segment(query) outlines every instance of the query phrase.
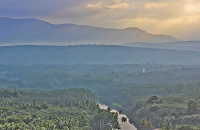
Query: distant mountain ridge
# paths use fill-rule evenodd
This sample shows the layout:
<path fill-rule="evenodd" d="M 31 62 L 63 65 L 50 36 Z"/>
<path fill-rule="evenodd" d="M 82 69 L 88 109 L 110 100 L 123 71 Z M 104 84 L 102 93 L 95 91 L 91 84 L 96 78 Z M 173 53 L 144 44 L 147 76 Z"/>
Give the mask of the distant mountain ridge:
<path fill-rule="evenodd" d="M 175 42 L 179 40 L 171 36 L 163 35 L 157 35 L 148 33 L 140 29 L 131 27 L 132 28 L 118 29 L 111 29 L 101 28 L 90 26 L 79 25 L 71 24 L 63 24 L 57 25 L 46 22 L 41 20 L 33 19 L 15 19 L 3 17 L 0 17 L 0 45 L 4 44 L 19 45 L 30 44 L 57 45 L 90 44 L 108 44 L 113 45 L 111 44 L 119 45 L 128 42 L 151 42 L 155 43 L 164 42 Z"/>
<path fill-rule="evenodd" d="M 182 51 L 196 51 L 200 52 L 200 41 L 179 41 L 177 42 L 169 42 L 159 43 L 155 43 L 139 42 L 131 42 L 122 44 L 122 46 L 138 47 L 146 48 L 150 48 L 165 49 L 179 50 Z"/>
<path fill-rule="evenodd" d="M 200 52 L 186 51 L 180 51 L 159 49 L 143 48 L 133 47 L 129 47 L 114 45 L 84 45 L 62 46 L 46 46 L 26 45 L 21 46 L 10 46 L 0 47 L 0 64 L 21 64 L 19 65 L 28 64 L 77 64 L 81 63 L 90 64 L 145 64 L 149 63 L 158 64 L 200 64 L 199 56 L 200 58 Z"/>

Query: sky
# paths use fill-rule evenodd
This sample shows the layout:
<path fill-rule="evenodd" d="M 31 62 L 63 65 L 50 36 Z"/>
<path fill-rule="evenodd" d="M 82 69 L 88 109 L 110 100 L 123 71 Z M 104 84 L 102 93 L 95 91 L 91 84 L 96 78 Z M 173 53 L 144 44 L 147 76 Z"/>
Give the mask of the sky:
<path fill-rule="evenodd" d="M 170 35 L 180 40 L 200 40 L 200 0 L 100 0 L 102 1 L 96 0 L 0 0 L 0 17 L 23 18 L 34 18 L 44 20 L 51 23 L 55 24 L 72 23 L 82 25 L 89 25 L 98 27 L 111 28 L 119 28 L 136 27 L 146 31 L 150 33 L 157 34 L 163 34 Z"/>

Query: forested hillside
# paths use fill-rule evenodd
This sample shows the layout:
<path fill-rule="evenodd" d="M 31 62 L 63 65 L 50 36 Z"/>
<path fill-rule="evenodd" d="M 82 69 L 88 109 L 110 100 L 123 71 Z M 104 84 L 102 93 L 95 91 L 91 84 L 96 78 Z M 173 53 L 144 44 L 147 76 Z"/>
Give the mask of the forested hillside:
<path fill-rule="evenodd" d="M 142 48 L 111 45 L 110 46 L 106 45 L 86 45 L 64 46 L 34 46 L 28 45 L 26 46 L 10 46 L 0 47 L 0 64 L 16 64 L 20 65 L 27 64 L 72 64 L 76 63 L 95 64 L 145 64 L 149 63 L 158 64 L 195 64 L 199 63 L 200 52 L 184 51 L 180 51 L 160 49 Z"/>
<path fill-rule="evenodd" d="M 100 108 L 98 104 L 96 104 L 96 96 L 91 91 L 81 88 L 83 89 L 70 89 L 50 91 L 44 91 L 46 92 L 38 91 L 37 92 L 31 91 L 27 92 L 27 91 L 20 90 L 0 89 L 1 96 L 0 116 L 0 129 L 5 130 L 21 129 L 23 130 L 30 129 L 37 130 L 46 129 L 50 129 L 55 130 L 53 129 L 76 130 L 97 130 L 102 128 L 109 130 L 113 127 L 114 128 L 119 128 L 118 119 L 118 113 L 112 112 L 109 107 L 105 110 Z M 100 124 L 100 120 L 102 120 L 102 124 Z"/>
<path fill-rule="evenodd" d="M 168 65 L 154 64 L 138 65 L 134 64 L 124 65 L 88 65 L 84 64 L 64 65 L 41 65 L 0 65 L 1 79 L 0 77 L 1 96 L 7 99 L 12 99 L 12 103 L 16 103 L 20 101 L 30 104 L 34 99 L 39 104 L 46 102 L 58 106 L 63 105 L 67 106 L 70 100 L 72 105 L 76 106 L 78 100 L 80 105 L 84 101 L 91 100 L 93 103 L 100 102 L 118 110 L 122 110 L 136 126 L 140 129 L 140 121 L 144 118 L 151 122 L 152 126 L 156 129 L 161 122 L 170 122 L 173 129 L 178 125 L 176 124 L 183 125 L 187 124 L 197 126 L 199 122 L 194 122 L 194 120 L 199 120 L 198 114 L 200 111 L 198 107 L 200 91 L 200 74 L 199 76 L 200 69 L 200 65 Z M 159 97 L 155 100 L 151 100 L 152 96 Z M 142 72 L 142 67 L 146 67 L 146 72 Z M 95 96 L 96 93 L 97 99 Z"/>

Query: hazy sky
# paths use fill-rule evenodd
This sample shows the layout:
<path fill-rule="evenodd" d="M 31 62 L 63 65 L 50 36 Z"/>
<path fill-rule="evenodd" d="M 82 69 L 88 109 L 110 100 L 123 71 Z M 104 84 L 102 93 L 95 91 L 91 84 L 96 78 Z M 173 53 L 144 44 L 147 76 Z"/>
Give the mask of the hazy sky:
<path fill-rule="evenodd" d="M 137 27 L 144 30 L 148 32 L 157 34 L 159 33 L 171 35 L 181 40 L 200 40 L 200 0 L 100 0 L 102 1 L 96 0 L 0 0 L 0 16 L 4 17 L 25 18 L 36 18 L 45 20 L 49 22 L 58 24 L 63 23 L 72 23 L 84 25 L 90 25 L 99 27 L 112 28 L 118 28 Z"/>

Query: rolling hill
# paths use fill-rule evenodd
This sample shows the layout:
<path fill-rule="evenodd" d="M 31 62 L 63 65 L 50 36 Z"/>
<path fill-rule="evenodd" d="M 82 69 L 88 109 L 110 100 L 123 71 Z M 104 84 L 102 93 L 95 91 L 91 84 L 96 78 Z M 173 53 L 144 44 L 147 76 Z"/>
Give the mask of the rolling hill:
<path fill-rule="evenodd" d="M 62 46 L 46 46 L 26 45 L 21 46 L 10 46 L 0 47 L 0 64 L 73 64 L 77 63 L 77 64 L 81 63 L 90 64 L 145 64 L 149 63 L 164 64 L 200 64 L 199 56 L 200 58 L 200 52 L 186 51 L 179 51 L 163 49 L 137 48 L 139 47 L 129 47 L 114 45 L 84 45 Z"/>
<path fill-rule="evenodd" d="M 182 51 L 196 51 L 200 52 L 200 41 L 180 41 L 176 42 L 172 42 L 156 43 L 140 42 L 131 42 L 122 44 L 122 46 L 138 47 L 146 48 L 150 48 L 165 49 L 179 50 Z"/>

